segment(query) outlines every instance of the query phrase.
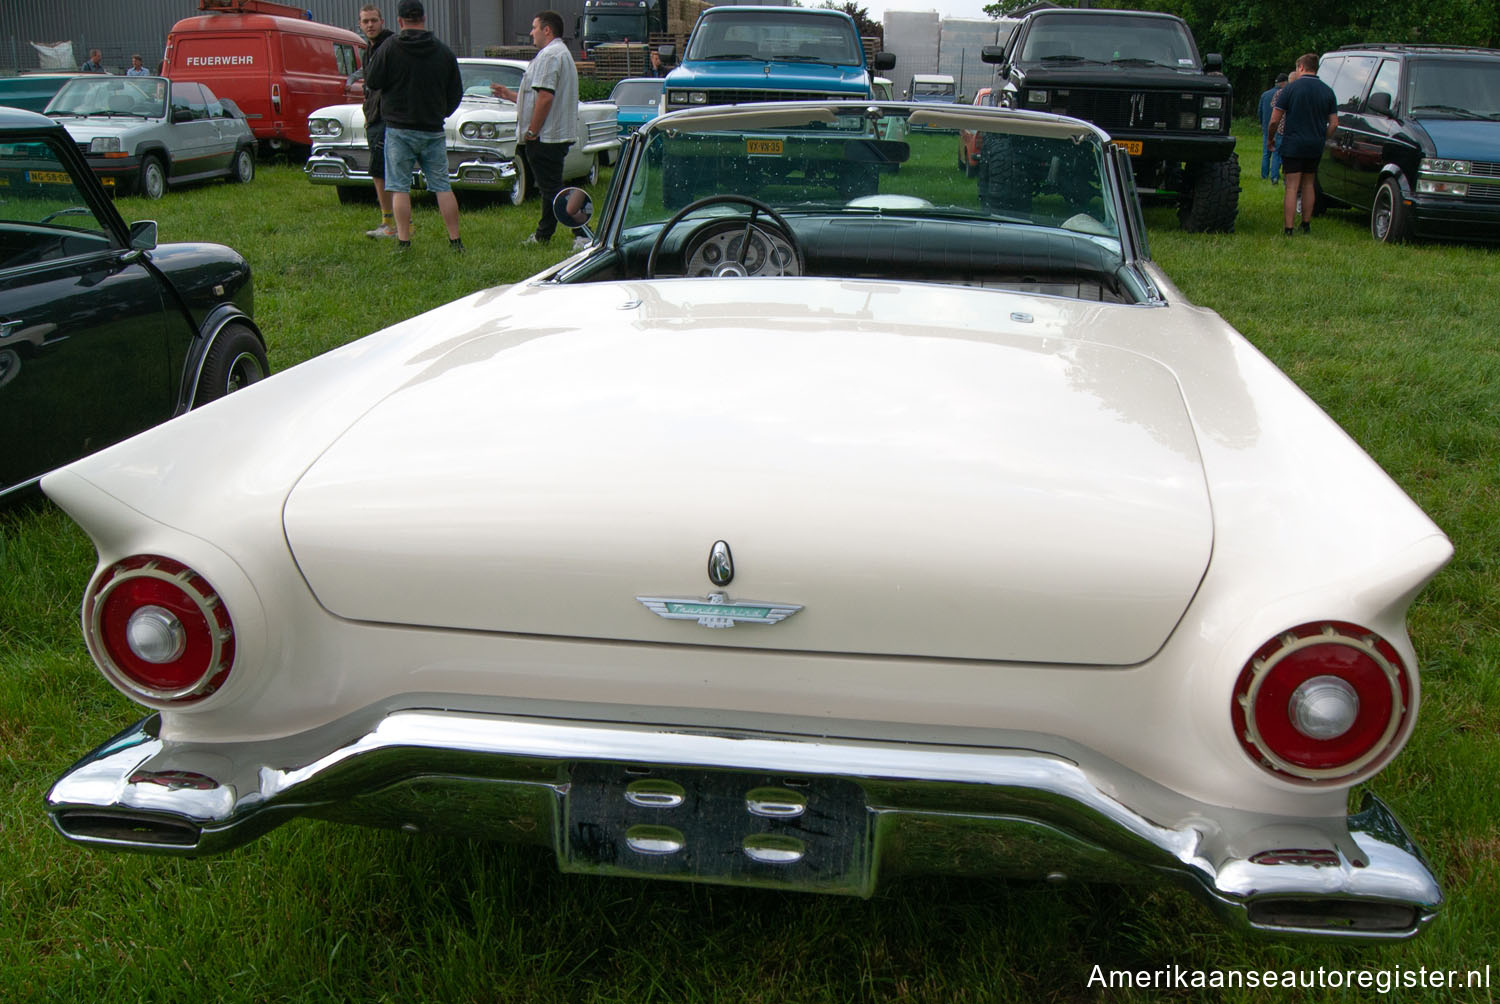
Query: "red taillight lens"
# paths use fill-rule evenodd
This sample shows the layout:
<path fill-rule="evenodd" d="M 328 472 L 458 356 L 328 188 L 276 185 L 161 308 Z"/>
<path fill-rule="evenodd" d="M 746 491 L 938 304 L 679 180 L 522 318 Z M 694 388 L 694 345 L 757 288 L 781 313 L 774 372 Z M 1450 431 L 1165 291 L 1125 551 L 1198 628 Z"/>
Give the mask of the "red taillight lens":
<path fill-rule="evenodd" d="M 86 600 L 85 615 L 91 651 L 103 670 L 120 686 L 143 697 L 166 702 L 196 701 L 218 690 L 233 665 L 235 646 L 233 625 L 223 603 L 207 581 L 179 562 L 155 555 L 140 555 L 117 562 L 98 577 Z"/>
<path fill-rule="evenodd" d="M 1382 757 L 1400 733 L 1410 706 L 1410 680 L 1398 654 L 1389 643 L 1356 624 L 1323 622 L 1301 625 L 1266 643 L 1242 669 L 1231 704 L 1234 727 L 1242 745 L 1267 771 L 1300 779 L 1334 781 L 1352 776 Z"/>

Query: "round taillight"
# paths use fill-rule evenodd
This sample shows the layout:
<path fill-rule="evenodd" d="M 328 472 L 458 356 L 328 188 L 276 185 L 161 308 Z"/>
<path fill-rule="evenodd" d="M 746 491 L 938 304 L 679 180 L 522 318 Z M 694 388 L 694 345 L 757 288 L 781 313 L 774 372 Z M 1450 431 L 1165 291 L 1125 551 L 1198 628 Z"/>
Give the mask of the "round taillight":
<path fill-rule="evenodd" d="M 1410 680 L 1398 654 L 1388 642 L 1360 626 L 1340 622 L 1318 622 L 1290 629 L 1260 647 L 1239 675 L 1232 704 L 1232 719 L 1241 744 L 1262 767 L 1276 774 L 1305 780 L 1338 781 L 1355 775 L 1385 755 L 1399 735 L 1410 708 Z"/>
<path fill-rule="evenodd" d="M 85 617 L 91 651 L 106 675 L 123 688 L 139 696 L 161 702 L 191 702 L 207 696 L 219 689 L 232 667 L 235 649 L 233 624 L 224 605 L 210 584 L 200 575 L 179 562 L 161 556 L 139 555 L 115 563 L 97 578 L 85 602 Z"/>

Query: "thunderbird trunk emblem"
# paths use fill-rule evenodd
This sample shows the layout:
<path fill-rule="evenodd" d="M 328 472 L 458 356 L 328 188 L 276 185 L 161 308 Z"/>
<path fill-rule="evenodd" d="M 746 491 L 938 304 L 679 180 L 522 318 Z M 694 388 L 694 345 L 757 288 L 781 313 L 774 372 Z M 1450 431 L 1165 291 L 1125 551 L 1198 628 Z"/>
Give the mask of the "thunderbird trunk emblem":
<path fill-rule="evenodd" d="M 663 618 L 677 620 L 696 620 L 700 626 L 712 628 L 729 628 L 741 623 L 776 624 L 802 609 L 801 605 L 768 603 L 753 601 L 732 601 L 724 593 L 711 593 L 705 598 L 636 597 L 638 601 Z"/>
<path fill-rule="evenodd" d="M 715 592 L 702 599 L 691 598 L 637 597 L 638 601 L 663 618 L 677 620 L 696 620 L 700 626 L 712 628 L 728 628 L 740 623 L 776 624 L 801 609 L 801 605 L 767 603 L 752 601 L 731 601 L 726 594 Z M 719 539 L 711 548 L 707 566 L 708 576 L 713 584 L 721 588 L 727 586 L 734 576 L 733 558 L 727 542 Z"/>

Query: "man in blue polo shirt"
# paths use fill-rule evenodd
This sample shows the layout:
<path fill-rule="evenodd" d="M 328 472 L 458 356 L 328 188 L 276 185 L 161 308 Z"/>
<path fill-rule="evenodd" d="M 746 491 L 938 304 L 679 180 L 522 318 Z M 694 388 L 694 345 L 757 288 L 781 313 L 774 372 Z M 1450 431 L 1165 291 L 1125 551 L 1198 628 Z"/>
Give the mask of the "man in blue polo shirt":
<path fill-rule="evenodd" d="M 1332 89 L 1317 76 L 1318 56 L 1309 52 L 1299 57 L 1291 80 L 1275 98 L 1266 148 L 1273 146 L 1277 127 L 1281 126 L 1281 150 L 1285 182 L 1284 199 L 1284 234 L 1293 235 L 1300 195 L 1302 216 L 1301 231 L 1308 234 L 1314 209 L 1316 170 L 1327 140 L 1334 135 L 1338 124 L 1337 101 Z"/>

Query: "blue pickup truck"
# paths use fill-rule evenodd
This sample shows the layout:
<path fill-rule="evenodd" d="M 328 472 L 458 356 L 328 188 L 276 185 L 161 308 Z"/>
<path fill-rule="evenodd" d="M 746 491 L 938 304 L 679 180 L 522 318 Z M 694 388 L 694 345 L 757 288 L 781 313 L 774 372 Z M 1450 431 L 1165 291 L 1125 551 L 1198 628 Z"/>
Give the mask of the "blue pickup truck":
<path fill-rule="evenodd" d="M 680 64 L 666 77 L 664 107 L 668 111 L 694 106 L 788 100 L 865 99 L 872 98 L 872 71 L 888 70 L 896 64 L 894 54 L 879 52 L 868 64 L 854 19 L 841 11 L 787 7 L 720 6 L 705 10 L 693 28 Z M 662 46 L 659 53 L 669 66 L 677 59 L 674 46 Z"/>

